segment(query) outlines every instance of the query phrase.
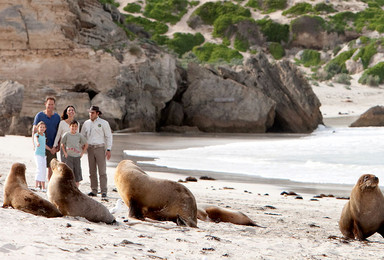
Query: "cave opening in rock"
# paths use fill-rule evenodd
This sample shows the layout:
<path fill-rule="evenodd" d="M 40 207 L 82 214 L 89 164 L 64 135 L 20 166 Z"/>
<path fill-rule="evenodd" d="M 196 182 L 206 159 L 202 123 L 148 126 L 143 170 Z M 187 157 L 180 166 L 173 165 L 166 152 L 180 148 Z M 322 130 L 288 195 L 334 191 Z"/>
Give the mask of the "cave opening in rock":
<path fill-rule="evenodd" d="M 75 92 L 86 93 L 89 95 L 90 100 L 91 100 L 101 91 L 99 91 L 95 88 L 95 84 L 91 82 L 90 82 L 86 84 L 76 84 L 73 88 L 72 90 Z"/>

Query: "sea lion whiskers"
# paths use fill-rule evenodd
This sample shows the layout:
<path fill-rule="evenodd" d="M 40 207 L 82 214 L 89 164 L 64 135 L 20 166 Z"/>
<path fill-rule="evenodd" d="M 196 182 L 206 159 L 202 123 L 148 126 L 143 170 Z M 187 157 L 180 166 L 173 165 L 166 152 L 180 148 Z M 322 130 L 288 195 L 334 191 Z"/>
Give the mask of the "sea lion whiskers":
<path fill-rule="evenodd" d="M 358 181 L 360 189 L 363 190 L 369 190 L 369 189 L 373 190 L 374 189 L 378 186 L 379 182 L 379 178 L 374 175 L 370 174 L 366 174 L 362 176 L 361 176 Z"/>

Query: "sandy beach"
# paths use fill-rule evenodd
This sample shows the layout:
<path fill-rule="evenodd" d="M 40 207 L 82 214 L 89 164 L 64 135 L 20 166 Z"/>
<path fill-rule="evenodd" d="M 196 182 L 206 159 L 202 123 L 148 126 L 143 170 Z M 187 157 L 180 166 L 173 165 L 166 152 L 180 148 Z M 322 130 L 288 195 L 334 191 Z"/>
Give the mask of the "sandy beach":
<path fill-rule="evenodd" d="M 263 228 L 236 225 L 229 223 L 215 223 L 198 221 L 198 228 L 179 227 L 174 222 L 160 222 L 140 221 L 128 218 L 128 209 L 124 204 L 120 212 L 114 214 L 117 221 L 117 225 L 111 225 L 89 222 L 83 218 L 67 217 L 49 219 L 33 215 L 9 208 L 0 208 L 0 224 L 2 228 L 0 239 L 0 256 L 4 259 L 22 259 L 27 257 L 33 259 L 167 259 L 361 259 L 380 258 L 384 256 L 382 250 L 384 239 L 378 234 L 371 236 L 368 243 L 344 240 L 338 228 L 338 222 L 341 211 L 347 200 L 335 197 L 349 197 L 351 185 L 332 185 L 304 183 L 229 175 L 224 176 L 220 173 L 185 171 L 144 166 L 150 176 L 176 181 L 191 176 L 198 178 L 197 182 L 188 182 L 183 184 L 194 193 L 197 203 L 208 203 L 243 212 Z M 119 198 L 113 180 L 115 166 L 123 157 L 123 139 L 130 144 L 130 148 L 147 149 L 165 149 L 220 144 L 235 140 L 245 141 L 256 136 L 236 134 L 220 135 L 212 134 L 190 135 L 179 135 L 159 133 L 137 133 L 124 135 L 115 134 L 111 161 L 108 164 L 108 199 L 102 201 L 99 195 L 96 199 L 109 208 L 113 208 Z M 347 90 L 342 86 L 336 85 L 332 87 L 322 85 L 313 88 L 322 103 L 321 110 L 324 116 L 324 124 L 332 126 L 347 126 L 361 114 L 371 107 L 382 104 L 382 88 L 372 88 L 356 85 Z M 21 162 L 27 165 L 26 177 L 29 187 L 34 187 L 35 166 L 31 138 L 19 136 L 0 137 L 0 203 L 3 204 L 4 182 L 13 162 Z M 86 154 L 82 160 L 83 178 L 79 189 L 84 193 L 90 192 L 87 160 Z M 295 191 L 299 196 L 289 196 L 279 195 L 284 191 Z M 210 181 L 198 179 L 201 175 L 209 175 L 217 180 Z M 331 193 L 334 197 L 313 198 L 322 193 L 327 195 Z M 258 138 L 271 138 L 271 135 L 258 135 Z M 276 138 L 287 138 L 284 136 L 272 135 Z M 43 197 L 47 198 L 46 193 L 38 192 Z"/>
<path fill-rule="evenodd" d="M 325 185 L 307 188 L 306 184 L 288 183 L 281 181 L 220 178 L 220 173 L 214 181 L 200 180 L 183 184 L 193 192 L 198 203 L 208 203 L 241 211 L 264 228 L 235 225 L 230 223 L 218 223 L 198 221 L 198 228 L 179 227 L 172 222 L 160 222 L 140 221 L 128 218 L 128 208 L 124 205 L 119 213 L 115 214 L 117 225 L 110 225 L 90 222 L 82 218 L 66 217 L 50 219 L 29 214 L 13 209 L 0 208 L 2 230 L 0 238 L 0 256 L 6 259 L 20 259 L 28 256 L 34 259 L 47 259 L 51 258 L 64 259 L 102 259 L 107 258 L 122 259 L 279 259 L 283 257 L 287 259 L 364 259 L 382 257 L 383 238 L 376 234 L 369 238 L 369 243 L 343 240 L 338 227 L 338 221 L 343 206 L 347 200 L 333 197 L 315 198 L 313 196 L 332 190 L 340 195 L 349 193 L 350 187 L 344 186 L 330 188 Z M 36 168 L 34 163 L 31 138 L 18 136 L 0 137 L 1 174 L 0 181 L 0 203 L 3 204 L 3 195 L 4 181 L 13 162 L 24 162 L 27 167 L 27 181 L 30 187 L 34 187 L 34 173 Z M 132 145 L 141 147 L 150 146 L 160 149 L 173 137 L 141 133 L 132 135 Z M 114 154 L 108 168 L 109 188 L 108 199 L 102 202 L 100 196 L 95 199 L 112 209 L 119 197 L 113 182 L 114 167 L 119 158 Z M 225 142 L 229 137 L 215 138 L 209 135 L 201 137 L 182 137 L 171 143 L 176 147 L 191 145 L 191 138 L 194 145 Z M 148 170 L 148 174 L 155 177 L 177 181 L 195 174 L 191 172 L 165 172 Z M 79 189 L 85 193 L 89 193 L 89 182 L 87 160 L 86 156 L 82 161 L 84 180 Z M 295 191 L 301 198 L 279 195 L 283 191 Z M 115 134 L 115 154 L 118 147 L 119 136 Z M 155 137 L 165 142 L 153 142 Z M 46 198 L 46 193 L 38 192 L 41 196 Z M 240 139 L 234 135 L 230 138 Z"/>

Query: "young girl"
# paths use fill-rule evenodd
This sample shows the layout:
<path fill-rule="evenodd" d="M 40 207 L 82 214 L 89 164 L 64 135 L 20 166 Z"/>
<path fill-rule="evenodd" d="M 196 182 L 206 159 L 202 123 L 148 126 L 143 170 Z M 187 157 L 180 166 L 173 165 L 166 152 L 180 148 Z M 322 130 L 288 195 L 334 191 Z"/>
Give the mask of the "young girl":
<path fill-rule="evenodd" d="M 46 160 L 45 149 L 50 150 L 48 151 L 52 150 L 46 144 L 46 139 L 45 135 L 46 127 L 45 123 L 41 120 L 37 125 L 37 133 L 35 133 L 34 137 L 34 141 L 35 159 L 37 168 L 36 179 L 36 189 L 40 189 L 44 192 L 46 191 L 45 187 L 46 171 L 47 166 L 46 164 Z"/>

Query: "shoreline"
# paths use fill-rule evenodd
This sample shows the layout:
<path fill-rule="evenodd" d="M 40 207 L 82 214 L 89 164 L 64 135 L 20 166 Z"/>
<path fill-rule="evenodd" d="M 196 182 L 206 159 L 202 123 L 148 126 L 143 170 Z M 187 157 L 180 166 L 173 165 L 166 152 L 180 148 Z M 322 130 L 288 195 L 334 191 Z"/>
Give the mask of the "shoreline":
<path fill-rule="evenodd" d="M 0 223 L 3 227 L 0 239 L 0 256 L 7 259 L 21 259 L 27 256 L 33 256 L 45 259 L 51 258 L 68 259 L 90 259 L 95 257 L 109 259 L 189 259 L 193 260 L 230 259 L 322 259 L 365 259 L 382 254 L 383 239 L 378 233 L 369 238 L 369 242 L 351 241 L 344 240 L 338 226 L 341 210 L 348 201 L 331 197 L 313 198 L 321 193 L 328 195 L 324 185 L 314 186 L 301 183 L 290 183 L 284 180 L 273 180 L 262 178 L 250 180 L 226 179 L 219 173 L 216 181 L 204 180 L 182 183 L 194 196 L 197 203 L 206 203 L 244 213 L 263 228 L 237 225 L 223 222 L 217 223 L 198 220 L 198 228 L 181 227 L 170 221 L 142 221 L 128 217 L 129 208 L 124 204 L 120 212 L 114 213 L 117 224 L 92 223 L 80 217 L 47 218 L 30 214 L 10 208 L 0 208 Z M 35 166 L 31 138 L 19 136 L 0 137 L 1 170 L 0 175 L 0 204 L 3 200 L 4 181 L 13 162 L 24 162 L 27 167 L 26 178 L 30 188 L 34 185 Z M 113 152 L 120 155 L 114 157 L 107 167 L 108 183 L 108 198 L 103 200 L 100 195 L 92 198 L 112 210 L 120 197 L 115 189 L 114 180 L 114 165 L 122 154 L 117 152 L 118 143 Z M 138 145 L 161 149 L 162 145 L 172 139 L 170 135 L 161 134 L 155 139 L 152 134 L 142 133 L 129 135 L 133 141 L 131 146 Z M 148 176 L 175 181 L 195 174 L 178 170 L 151 168 L 145 165 Z M 86 153 L 81 160 L 84 180 L 80 184 L 80 191 L 86 194 L 90 191 L 87 157 Z M 197 140 L 209 145 L 224 141 L 222 137 L 210 138 L 191 137 L 193 145 L 202 145 Z M 175 147 L 186 145 L 184 137 L 171 144 Z M 280 195 L 283 190 L 296 192 L 297 196 Z M 47 199 L 47 193 L 37 192 L 39 196 Z M 213 173 L 198 172 L 213 177 Z M 233 140 L 239 141 L 239 136 L 234 136 Z M 343 188 L 332 186 L 336 190 Z M 230 174 L 230 179 L 237 175 Z"/>
<path fill-rule="evenodd" d="M 338 197 L 349 197 L 353 184 L 314 183 L 293 181 L 286 179 L 260 177 L 251 175 L 209 171 L 191 170 L 164 167 L 149 164 L 144 162 L 154 160 L 154 158 L 146 157 L 126 156 L 123 152 L 124 149 L 136 149 L 141 150 L 150 149 L 152 150 L 163 149 L 167 150 L 172 149 L 178 149 L 225 144 L 232 142 L 246 142 L 250 140 L 270 138 L 296 138 L 309 135 L 307 134 L 276 134 L 272 133 L 262 134 L 212 134 L 208 133 L 190 134 L 158 133 L 129 133 L 127 134 L 114 134 L 114 147 L 112 157 L 109 166 L 114 168 L 121 159 L 128 159 L 135 162 L 140 161 L 138 164 L 143 170 L 153 172 L 160 172 L 175 175 L 175 178 L 185 176 L 190 176 L 198 179 L 202 176 L 208 176 L 218 180 L 241 183 L 250 183 L 258 185 L 270 185 L 274 186 L 281 191 L 293 191 L 297 193 L 302 193 L 315 195 L 324 194 L 331 194 Z M 332 125 L 327 127 L 339 126 L 340 125 L 344 127 L 346 122 L 353 120 L 349 117 L 333 118 L 339 125 Z M 132 145 L 129 147 L 123 147 L 123 143 Z"/>

